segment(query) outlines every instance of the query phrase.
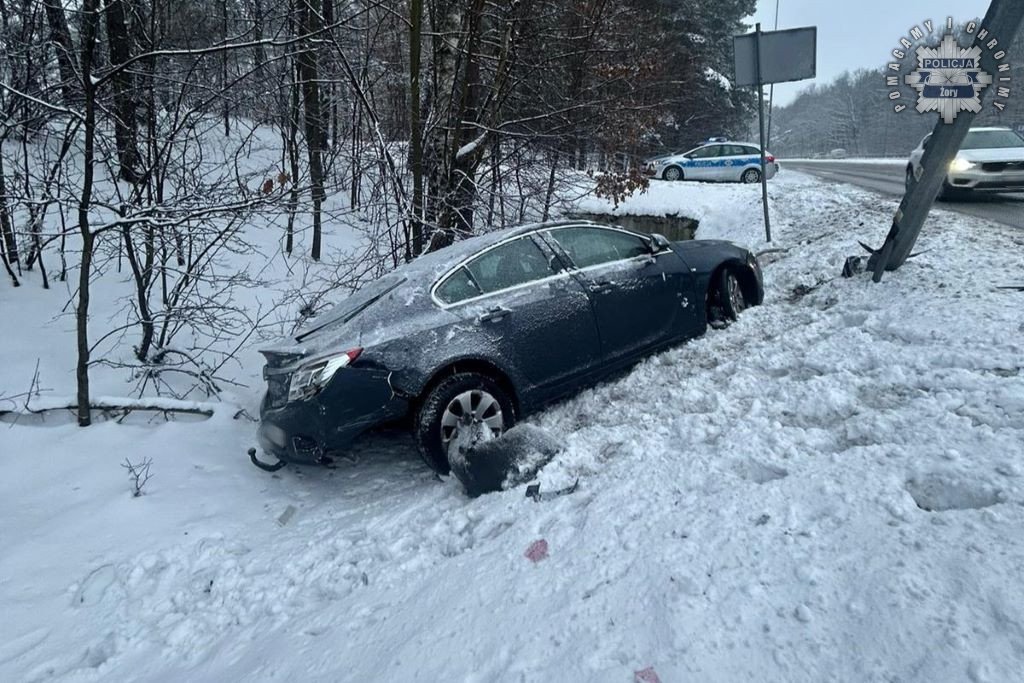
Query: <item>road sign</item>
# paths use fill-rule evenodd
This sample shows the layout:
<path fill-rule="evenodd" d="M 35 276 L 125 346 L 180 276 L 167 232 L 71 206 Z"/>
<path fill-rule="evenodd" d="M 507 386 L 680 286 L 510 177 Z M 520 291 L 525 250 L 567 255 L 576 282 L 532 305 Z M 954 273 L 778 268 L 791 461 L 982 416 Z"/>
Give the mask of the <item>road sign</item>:
<path fill-rule="evenodd" d="M 816 27 L 803 27 L 793 29 L 765 32 L 758 31 L 734 37 L 734 51 L 735 85 L 739 87 L 803 80 L 816 77 Z M 760 50 L 755 49 L 760 43 Z"/>

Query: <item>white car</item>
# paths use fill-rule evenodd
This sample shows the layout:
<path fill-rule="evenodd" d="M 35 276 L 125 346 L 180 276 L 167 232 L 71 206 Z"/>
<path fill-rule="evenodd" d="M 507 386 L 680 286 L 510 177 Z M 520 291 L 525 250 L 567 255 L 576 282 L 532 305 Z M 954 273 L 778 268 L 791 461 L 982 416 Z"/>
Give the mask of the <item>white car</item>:
<path fill-rule="evenodd" d="M 757 145 L 745 142 L 715 141 L 684 152 L 646 160 L 644 170 L 645 174 L 669 181 L 685 180 L 756 183 L 761 181 L 760 150 Z M 773 155 L 766 153 L 766 177 L 771 180 L 780 168 Z"/>
<path fill-rule="evenodd" d="M 951 199 L 968 192 L 985 191 L 1024 191 L 1024 137 L 1006 127 L 976 127 L 969 130 L 958 153 L 951 162 L 938 199 Z M 922 172 L 921 160 L 930 138 L 930 134 L 923 138 L 920 144 L 912 151 L 906 170 L 906 182 L 908 190 L 913 178 L 919 178 Z"/>

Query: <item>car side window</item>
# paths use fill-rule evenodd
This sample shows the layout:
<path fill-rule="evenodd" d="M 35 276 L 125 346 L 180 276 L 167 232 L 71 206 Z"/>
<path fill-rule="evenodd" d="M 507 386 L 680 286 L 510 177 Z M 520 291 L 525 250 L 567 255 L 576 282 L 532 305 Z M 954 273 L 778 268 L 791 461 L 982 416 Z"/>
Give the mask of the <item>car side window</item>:
<path fill-rule="evenodd" d="M 718 156 L 719 152 L 718 151 L 719 147 L 715 145 L 713 146 L 708 146 L 700 148 L 689 154 L 691 158 L 698 159 L 710 158 Z"/>
<path fill-rule="evenodd" d="M 447 304 L 453 304 L 466 299 L 481 295 L 481 291 L 465 267 L 461 267 L 446 278 L 442 284 L 434 291 L 438 299 Z"/>
<path fill-rule="evenodd" d="M 572 227 L 553 230 L 550 234 L 567 253 L 578 268 L 583 268 L 604 263 L 631 258 L 651 253 L 647 243 L 638 236 L 616 230 L 585 227 Z"/>
<path fill-rule="evenodd" d="M 466 267 L 474 280 L 484 293 L 491 293 L 544 278 L 555 274 L 544 254 L 531 237 L 527 236 L 509 242 L 487 251 L 471 261 Z"/>

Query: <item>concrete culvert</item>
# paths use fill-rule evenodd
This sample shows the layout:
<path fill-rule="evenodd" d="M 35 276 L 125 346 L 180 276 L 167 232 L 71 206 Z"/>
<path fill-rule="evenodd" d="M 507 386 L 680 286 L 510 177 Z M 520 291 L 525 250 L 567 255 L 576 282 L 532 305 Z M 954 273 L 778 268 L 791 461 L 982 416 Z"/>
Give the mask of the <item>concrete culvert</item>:
<path fill-rule="evenodd" d="M 546 431 L 532 424 L 520 424 L 505 432 L 500 438 L 479 441 L 467 448 L 458 445 L 449 451 L 449 461 L 452 474 L 457 477 L 470 497 L 476 497 L 483 494 L 512 488 L 535 477 L 538 471 L 563 449 L 561 443 Z"/>

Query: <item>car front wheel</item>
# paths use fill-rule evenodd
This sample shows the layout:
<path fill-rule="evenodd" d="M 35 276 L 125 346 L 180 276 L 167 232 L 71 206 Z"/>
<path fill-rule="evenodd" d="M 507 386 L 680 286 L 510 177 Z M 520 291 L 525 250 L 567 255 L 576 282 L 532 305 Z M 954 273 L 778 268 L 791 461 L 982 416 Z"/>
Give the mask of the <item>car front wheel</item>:
<path fill-rule="evenodd" d="M 449 449 L 470 447 L 476 442 L 496 438 L 516 423 L 513 403 L 507 392 L 491 378 L 475 372 L 464 372 L 449 376 L 433 387 L 426 395 L 415 416 L 414 435 L 421 455 L 428 465 L 438 473 L 446 474 L 450 471 L 449 460 Z"/>
<path fill-rule="evenodd" d="M 708 311 L 709 323 L 714 327 L 724 327 L 731 321 L 735 321 L 743 311 L 750 307 L 737 272 L 734 268 L 724 267 L 717 273 L 712 284 L 713 288 L 710 295 Z"/>
<path fill-rule="evenodd" d="M 678 181 L 683 179 L 683 173 L 681 169 L 675 166 L 672 166 L 665 170 L 663 174 L 663 179 L 667 181 Z"/>

